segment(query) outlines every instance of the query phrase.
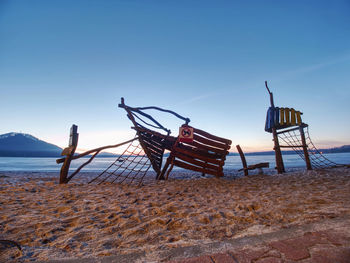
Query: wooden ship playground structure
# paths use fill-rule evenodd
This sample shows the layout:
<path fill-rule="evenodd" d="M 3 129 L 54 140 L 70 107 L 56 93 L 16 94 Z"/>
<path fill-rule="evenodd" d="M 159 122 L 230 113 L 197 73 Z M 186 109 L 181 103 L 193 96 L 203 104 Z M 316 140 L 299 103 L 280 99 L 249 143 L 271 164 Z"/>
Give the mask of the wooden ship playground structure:
<path fill-rule="evenodd" d="M 123 146 L 127 146 L 123 153 L 117 157 L 108 167 L 92 179 L 88 183 L 120 183 L 141 185 L 144 178 L 152 167 L 158 180 L 164 180 L 168 178 L 174 166 L 200 173 L 204 176 L 208 174 L 220 177 L 224 176 L 223 168 L 232 143 L 229 139 L 219 137 L 189 125 L 190 120 L 172 111 L 153 106 L 147 107 L 132 107 L 125 104 L 122 97 L 119 107 L 125 110 L 135 132 L 135 137 L 127 141 L 118 144 L 105 146 L 90 150 L 79 154 L 75 154 L 78 143 L 77 125 L 72 126 L 70 132 L 69 146 L 63 150 L 62 155 L 66 157 L 55 160 L 58 164 L 62 163 L 59 184 L 66 184 L 87 165 L 92 162 L 94 158 L 104 150 Z M 269 93 L 271 105 L 267 112 L 265 131 L 271 133 L 273 137 L 277 173 L 285 173 L 281 148 L 289 148 L 296 152 L 305 162 L 308 170 L 339 166 L 320 153 L 311 141 L 308 129 L 308 125 L 302 122 L 301 117 L 302 113 L 291 108 L 283 107 L 275 107 L 272 93 L 265 82 L 266 89 Z M 171 136 L 171 131 L 165 127 L 149 114 L 148 110 L 154 110 L 171 115 L 185 122 L 180 128 L 178 137 Z M 248 170 L 259 169 L 270 166 L 268 162 L 259 163 L 248 166 L 242 148 L 237 144 L 237 150 L 240 155 L 242 162 L 244 174 L 248 175 Z M 91 157 L 73 172 L 69 174 L 70 165 L 72 161 L 87 156 Z M 163 159 L 165 151 L 170 152 L 163 165 Z"/>
<path fill-rule="evenodd" d="M 97 176 L 88 183 L 100 184 L 105 182 L 116 183 L 134 183 L 141 184 L 151 166 L 156 174 L 156 179 L 161 180 L 167 179 L 174 166 L 202 173 L 203 175 L 210 174 L 219 177 L 224 176 L 223 167 L 231 145 L 231 141 L 227 139 L 216 136 L 196 128 L 189 126 L 190 119 L 182 116 L 172 111 L 153 106 L 149 107 L 140 107 L 136 108 L 127 106 L 122 98 L 119 107 L 124 109 L 127 113 L 127 116 L 131 121 L 136 134 L 134 138 L 125 142 L 119 144 L 101 147 L 74 156 L 77 147 L 78 139 L 77 126 L 73 125 L 71 129 L 69 147 L 65 148 L 62 153 L 65 157 L 57 160 L 57 163 L 63 163 L 60 174 L 60 183 L 67 183 L 84 167 L 92 161 L 101 151 L 112 148 L 116 148 L 124 145 L 128 145 L 126 149 L 113 163 Z M 176 117 L 185 122 L 180 128 L 180 134 L 176 137 L 172 136 L 170 130 L 166 128 L 145 111 L 155 110 L 167 113 Z M 68 174 L 71 161 L 92 154 L 91 158 L 76 169 L 76 171 L 69 175 Z M 164 165 L 163 164 L 163 158 L 165 150 L 170 152 Z"/>
<path fill-rule="evenodd" d="M 308 170 L 342 166 L 333 162 L 324 156 L 315 146 L 311 140 L 307 124 L 303 123 L 301 116 L 303 113 L 292 108 L 284 107 L 275 107 L 274 102 L 273 93 L 269 90 L 266 80 L 265 85 L 270 97 L 270 107 L 268 108 L 265 125 L 265 131 L 271 133 L 273 137 L 275 156 L 277 173 L 284 173 L 285 169 L 283 161 L 282 152 L 281 148 L 287 149 L 291 149 L 301 157 L 305 162 Z"/>

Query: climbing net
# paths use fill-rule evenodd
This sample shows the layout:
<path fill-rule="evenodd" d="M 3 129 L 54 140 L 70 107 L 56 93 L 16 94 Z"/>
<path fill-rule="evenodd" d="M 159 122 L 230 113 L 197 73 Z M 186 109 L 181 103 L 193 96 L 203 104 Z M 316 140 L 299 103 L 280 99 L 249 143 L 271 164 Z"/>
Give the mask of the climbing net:
<path fill-rule="evenodd" d="M 333 167 L 342 166 L 330 160 L 323 155 L 315 146 L 312 141 L 310 137 L 308 126 L 302 128 L 306 128 L 305 137 L 306 144 L 308 147 L 308 152 L 310 161 L 313 168 L 319 169 Z M 296 128 L 280 132 L 278 134 L 279 139 L 286 144 L 291 148 L 305 161 L 305 157 L 303 149 L 302 142 L 301 133 L 299 132 L 299 128 L 295 129 Z"/>
<path fill-rule="evenodd" d="M 142 181 L 146 175 L 152 164 L 141 146 L 139 140 L 135 140 L 130 143 L 127 147 L 125 151 L 106 169 L 96 177 L 89 182 L 90 183 L 102 184 L 103 183 L 136 184 L 141 185 Z"/>

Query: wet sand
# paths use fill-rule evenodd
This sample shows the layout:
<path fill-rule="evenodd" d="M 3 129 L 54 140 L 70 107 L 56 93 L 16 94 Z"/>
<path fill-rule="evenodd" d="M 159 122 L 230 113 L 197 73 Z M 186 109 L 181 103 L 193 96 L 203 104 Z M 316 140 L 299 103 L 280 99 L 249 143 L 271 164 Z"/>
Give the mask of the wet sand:
<path fill-rule="evenodd" d="M 0 249 L 0 258 L 10 257 L 5 260 L 22 261 L 105 256 L 143 251 L 150 252 L 175 247 L 192 245 L 269 232 L 282 228 L 350 214 L 350 168 L 338 168 L 329 170 L 292 172 L 281 175 L 256 175 L 238 178 L 209 178 L 171 179 L 167 181 L 148 181 L 142 187 L 112 184 L 98 185 L 89 185 L 78 179 L 66 185 L 58 185 L 58 175 L 48 174 L 38 176 L 34 173 L 0 173 L 0 239 L 9 239 L 17 242 L 23 247 L 23 252 L 16 251 L 10 254 L 4 249 Z"/>

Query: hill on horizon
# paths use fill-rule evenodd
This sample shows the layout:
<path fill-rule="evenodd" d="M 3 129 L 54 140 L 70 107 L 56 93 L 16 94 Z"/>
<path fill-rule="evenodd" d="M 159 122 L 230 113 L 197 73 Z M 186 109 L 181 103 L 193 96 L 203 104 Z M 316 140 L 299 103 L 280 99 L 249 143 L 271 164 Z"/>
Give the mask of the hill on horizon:
<path fill-rule="evenodd" d="M 35 137 L 29 134 L 23 133 L 11 132 L 4 134 L 0 135 L 0 157 L 62 157 L 61 154 L 63 149 L 53 144 L 46 142 Z M 119 155 L 107 152 L 102 152 L 96 157 L 114 157 Z M 86 156 L 90 157 L 91 155 Z"/>
<path fill-rule="evenodd" d="M 0 156 L 3 157 L 57 157 L 61 156 L 62 148 L 59 147 L 53 144 L 48 143 L 37 138 L 29 134 L 21 133 L 11 132 L 4 134 L 0 135 Z"/>

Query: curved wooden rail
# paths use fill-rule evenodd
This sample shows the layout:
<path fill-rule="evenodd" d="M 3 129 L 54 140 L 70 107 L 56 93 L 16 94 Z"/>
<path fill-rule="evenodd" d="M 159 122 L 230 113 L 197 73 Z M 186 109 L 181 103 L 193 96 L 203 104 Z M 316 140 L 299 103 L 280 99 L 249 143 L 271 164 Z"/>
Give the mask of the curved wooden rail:
<path fill-rule="evenodd" d="M 79 173 L 81 169 L 91 162 L 102 150 L 119 147 L 132 142 L 138 139 L 137 135 L 136 137 L 132 139 L 118 144 L 105 146 L 93 149 L 77 155 L 73 155 L 72 150 L 72 146 L 65 148 L 62 153 L 67 155 L 66 157 L 55 160 L 57 164 L 62 163 L 63 163 L 61 170 L 60 180 L 60 184 L 64 184 L 69 182 L 75 175 Z M 72 160 L 78 159 L 93 153 L 94 153 L 90 158 L 90 159 L 77 168 L 69 177 L 68 174 L 71 159 Z M 75 146 L 74 151 L 76 147 L 77 146 Z M 69 162 L 66 161 L 69 160 Z"/>
<path fill-rule="evenodd" d="M 138 137 L 136 137 L 132 139 L 119 144 L 112 145 L 106 146 L 101 147 L 90 150 L 83 153 L 78 154 L 72 157 L 72 160 L 77 159 L 78 159 L 85 156 L 98 151 L 99 152 L 103 150 L 111 148 L 115 148 L 126 144 L 138 139 Z M 63 158 L 57 159 L 56 162 L 57 164 L 62 163 L 64 162 L 66 158 L 65 157 Z"/>

